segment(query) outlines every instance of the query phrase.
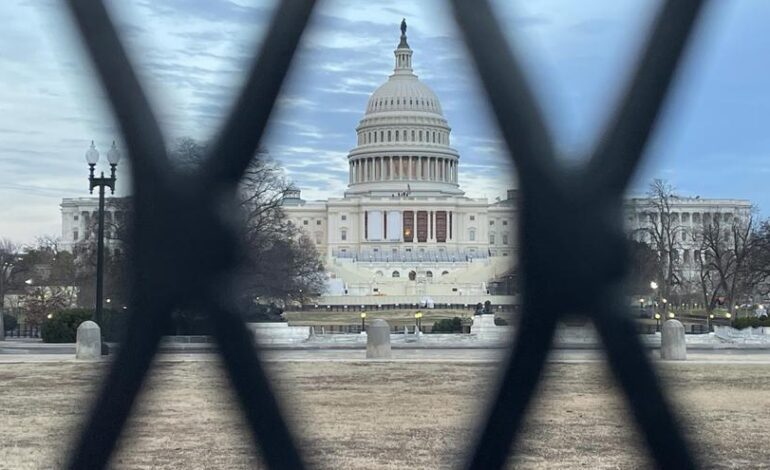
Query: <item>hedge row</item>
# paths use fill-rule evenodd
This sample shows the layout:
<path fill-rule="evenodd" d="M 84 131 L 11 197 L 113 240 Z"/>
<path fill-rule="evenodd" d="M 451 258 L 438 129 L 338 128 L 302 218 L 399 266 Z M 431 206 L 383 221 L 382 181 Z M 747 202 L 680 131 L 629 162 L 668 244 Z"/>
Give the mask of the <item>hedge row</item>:
<path fill-rule="evenodd" d="M 732 322 L 732 327 L 738 329 L 742 329 L 750 327 L 756 328 L 765 326 L 766 327 L 770 327 L 770 318 L 767 316 L 760 317 L 745 317 L 735 318 Z"/>
<path fill-rule="evenodd" d="M 93 319 L 93 309 L 79 308 L 67 309 L 57 311 L 44 321 L 41 327 L 41 336 L 43 341 L 47 343 L 72 343 L 76 341 L 77 328 L 82 322 Z M 107 309 L 103 313 L 101 329 L 102 338 L 107 341 L 119 341 L 123 334 L 128 313 Z"/>

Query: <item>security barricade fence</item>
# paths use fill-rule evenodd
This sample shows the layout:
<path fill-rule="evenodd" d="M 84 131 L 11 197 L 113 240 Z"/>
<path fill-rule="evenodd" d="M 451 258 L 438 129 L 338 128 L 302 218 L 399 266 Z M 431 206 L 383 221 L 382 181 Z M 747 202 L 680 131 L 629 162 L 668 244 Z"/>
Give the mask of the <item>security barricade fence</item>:
<path fill-rule="evenodd" d="M 660 9 L 626 92 L 587 161 L 580 169 L 561 163 L 518 61 L 486 0 L 452 0 L 453 10 L 517 170 L 521 197 L 519 237 L 520 245 L 521 315 L 510 357 L 502 363 L 498 388 L 492 394 L 479 432 L 468 453 L 467 468 L 482 469 L 504 467 L 542 373 L 558 320 L 566 314 L 582 314 L 593 322 L 605 347 L 609 363 L 656 464 L 662 468 L 695 468 L 690 442 L 686 440 L 639 337 L 622 292 L 621 281 L 627 265 L 622 224 L 622 195 L 638 165 L 703 0 L 668 0 Z M 234 190 L 258 148 L 271 111 L 315 2 L 311 0 L 281 1 L 233 108 L 197 173 L 183 173 L 169 162 L 166 142 L 109 14 L 100 0 L 68 0 L 70 10 L 120 126 L 131 164 L 135 216 L 131 228 L 135 257 L 132 264 L 130 317 L 125 337 L 72 452 L 70 469 L 94 469 L 106 467 L 161 341 L 163 328 L 175 308 L 193 305 L 210 315 L 227 371 L 264 462 L 271 468 L 304 468 L 304 463 L 294 435 L 281 413 L 251 337 L 231 299 L 233 271 L 240 257 L 236 231 L 230 224 Z"/>

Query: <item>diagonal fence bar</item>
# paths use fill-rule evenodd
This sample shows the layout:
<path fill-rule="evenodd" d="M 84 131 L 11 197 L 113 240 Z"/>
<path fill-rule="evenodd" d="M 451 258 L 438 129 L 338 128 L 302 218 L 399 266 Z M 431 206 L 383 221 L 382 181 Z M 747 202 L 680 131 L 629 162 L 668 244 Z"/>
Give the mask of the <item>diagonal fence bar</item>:
<path fill-rule="evenodd" d="M 217 146 L 199 173 L 190 177 L 182 175 L 168 165 L 164 142 L 151 109 L 105 8 L 100 1 L 71 0 L 69 4 L 123 130 L 132 161 L 134 193 L 137 206 L 132 227 L 132 242 L 136 259 L 132 271 L 131 316 L 126 336 L 71 458 L 70 469 L 105 468 L 157 350 L 161 335 L 173 309 L 185 306 L 181 299 L 189 298 L 199 305 L 218 305 L 219 294 L 206 290 L 206 286 L 219 285 L 224 273 L 236 267 L 235 245 L 237 238 L 221 212 L 222 202 L 246 168 L 258 143 L 313 6 L 314 1 L 298 0 L 283 2 L 275 13 L 268 41 L 264 44 L 231 119 L 221 133 L 228 139 Z M 255 441 L 268 465 L 274 468 L 303 468 L 299 451 L 278 407 L 256 353 L 252 338 L 238 314 L 226 308 L 211 308 L 207 312 L 212 319 L 227 369 L 245 412 Z M 207 248 L 212 246 L 224 247 L 214 254 Z M 241 119 L 256 127 L 244 128 Z"/>
<path fill-rule="evenodd" d="M 622 233 L 622 193 L 643 151 L 702 3 L 696 0 L 667 2 L 659 16 L 643 58 L 626 97 L 594 157 L 580 171 L 567 175 L 560 164 L 547 152 L 550 142 L 536 142 L 548 139 L 541 123 L 530 127 L 518 124 L 523 115 L 538 124 L 540 119 L 523 75 L 510 50 L 487 1 L 469 2 L 454 0 L 455 16 L 462 30 L 519 173 L 522 189 L 520 236 L 522 245 L 523 313 L 519 330 L 497 394 L 489 409 L 469 465 L 473 469 L 498 468 L 504 466 L 543 367 L 558 318 L 567 313 L 579 313 L 592 318 L 604 341 L 612 370 L 623 389 L 658 466 L 662 468 L 692 468 L 695 464 L 680 428 L 660 388 L 652 367 L 630 322 L 619 307 L 616 290 L 626 265 Z"/>

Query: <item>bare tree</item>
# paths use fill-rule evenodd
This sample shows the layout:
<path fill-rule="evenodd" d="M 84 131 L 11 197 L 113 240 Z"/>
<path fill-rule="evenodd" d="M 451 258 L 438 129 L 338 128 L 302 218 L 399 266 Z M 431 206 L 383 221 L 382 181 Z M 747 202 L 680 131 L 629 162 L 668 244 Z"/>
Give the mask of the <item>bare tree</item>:
<path fill-rule="evenodd" d="M 647 224 L 638 230 L 646 234 L 646 238 L 656 257 L 657 273 L 657 280 L 662 298 L 670 298 L 672 293 L 683 284 L 682 273 L 682 265 L 683 261 L 679 255 L 682 245 L 682 240 L 685 229 L 679 218 L 679 214 L 673 211 L 673 207 L 677 198 L 674 187 L 663 180 L 656 179 L 649 185 L 647 206 L 643 208 L 647 217 Z"/>
<path fill-rule="evenodd" d="M 5 339 L 5 328 L 3 320 L 3 315 L 5 303 L 5 296 L 7 291 L 12 285 L 12 276 L 17 273 L 21 259 L 21 248 L 9 239 L 4 238 L 0 240 L 0 340 Z"/>
<path fill-rule="evenodd" d="M 36 286 L 31 288 L 24 298 L 24 304 L 26 311 L 26 320 L 32 326 L 40 326 L 47 317 L 64 308 L 72 306 L 75 295 L 72 289 L 62 286 Z"/>
<path fill-rule="evenodd" d="M 249 259 L 244 264 L 241 280 L 241 292 L 248 297 L 282 301 L 297 300 L 302 301 L 321 292 L 325 279 L 323 264 L 313 242 L 298 228 L 293 226 L 285 217 L 282 204 L 287 192 L 292 189 L 292 184 L 286 178 L 282 169 L 270 159 L 264 150 L 260 150 L 258 157 L 253 160 L 242 178 L 237 196 L 241 210 L 243 233 Z M 177 140 L 172 154 L 179 166 L 193 168 L 201 162 L 206 150 L 205 146 L 188 137 Z"/>
<path fill-rule="evenodd" d="M 21 259 L 21 252 L 20 247 L 7 238 L 4 238 L 0 240 L 0 312 L 3 308 L 6 291 L 10 286 L 12 275 L 17 268 Z"/>
<path fill-rule="evenodd" d="M 699 272 L 700 285 L 704 303 L 709 312 L 715 308 L 720 298 L 724 298 L 727 302 L 728 308 L 732 309 L 735 303 L 748 296 L 767 279 L 768 271 L 763 265 L 760 255 L 760 239 L 757 235 L 753 209 L 747 217 L 717 213 L 713 214 L 709 220 L 704 220 L 702 225 L 692 236 L 698 247 L 695 257 Z"/>

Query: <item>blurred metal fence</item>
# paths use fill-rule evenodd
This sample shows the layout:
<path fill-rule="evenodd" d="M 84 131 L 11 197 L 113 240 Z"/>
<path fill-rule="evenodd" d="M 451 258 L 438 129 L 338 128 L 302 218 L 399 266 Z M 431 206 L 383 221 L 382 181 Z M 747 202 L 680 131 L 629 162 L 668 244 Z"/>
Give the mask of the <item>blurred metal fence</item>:
<path fill-rule="evenodd" d="M 504 467 L 542 372 L 557 321 L 563 314 L 583 314 L 593 320 L 604 342 L 610 364 L 658 467 L 683 469 L 695 466 L 687 443 L 642 346 L 619 287 L 626 263 L 622 225 L 622 194 L 642 154 L 702 2 L 698 0 L 668 0 L 661 9 L 626 94 L 586 165 L 578 169 L 561 164 L 522 72 L 487 1 L 452 0 L 455 13 L 516 166 L 522 195 L 520 228 L 523 299 L 521 321 L 513 351 L 503 367 L 499 387 L 492 399 L 474 448 L 469 450 L 469 468 L 481 469 Z M 107 12 L 99 0 L 69 0 L 69 5 L 122 130 L 131 160 L 135 214 L 133 229 L 132 315 L 125 338 L 71 456 L 70 469 L 105 468 L 158 348 L 163 327 L 175 307 L 196 306 L 211 314 L 226 367 L 264 461 L 272 468 L 303 468 L 301 453 L 277 405 L 251 337 L 231 302 L 231 272 L 238 256 L 239 245 L 231 222 L 235 187 L 254 154 L 312 8 L 314 0 L 281 1 L 240 94 L 201 170 L 192 175 L 179 173 L 170 165 L 165 143 L 153 113 Z"/>

